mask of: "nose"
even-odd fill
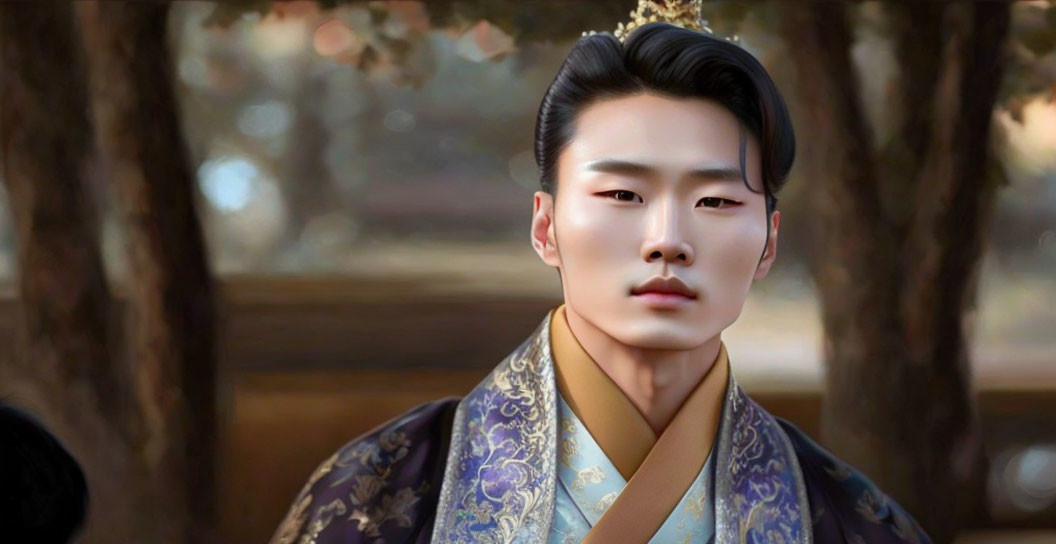
[[[659,260],[667,262],[677,262],[684,265],[692,264],[694,255],[693,248],[685,239],[680,221],[681,217],[676,202],[670,199],[655,203],[656,208],[649,216],[648,234],[642,248],[642,256],[648,262]]]

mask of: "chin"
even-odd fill
[[[612,336],[624,344],[638,348],[649,349],[676,350],[688,350],[697,348],[704,344],[712,337],[702,334],[703,328],[674,326],[669,323],[644,323],[625,328]]]

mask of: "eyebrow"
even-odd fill
[[[626,175],[646,178],[653,177],[658,173],[657,169],[649,165],[629,161],[614,159],[601,159],[588,163],[587,171]],[[740,169],[727,165],[718,165],[692,169],[687,174],[687,178],[703,181],[743,181],[743,175]]]

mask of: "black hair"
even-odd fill
[[[730,111],[759,141],[763,188],[768,217],[776,207],[775,193],[784,185],[795,156],[795,140],[791,121],[783,98],[762,65],[749,53],[734,43],[659,21],[636,28],[623,44],[610,33],[599,33],[581,38],[573,47],[544,96],[538,113],[535,131],[535,154],[543,190],[557,196],[556,166],[558,156],[573,138],[576,116],[582,109],[596,100],[649,92],[681,98],[704,98],[717,101]],[[740,146],[740,166],[745,184],[752,191],[758,193],[748,183],[745,163],[746,141],[742,130]]]
[[[88,493],[84,474],[76,461],[50,432],[33,417],[5,403],[0,402],[0,495],[0,535],[18,542],[63,543],[69,542],[83,524],[87,509]]]

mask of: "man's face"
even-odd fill
[[[557,202],[546,192],[535,193],[532,230],[533,244],[545,263],[559,268],[566,307],[619,342],[638,348],[684,350],[699,347],[733,323],[740,314],[752,280],[764,278],[775,255],[779,212],[772,214],[769,244],[758,149],[754,137],[747,133],[747,177],[756,194],[745,187],[739,167],[740,125],[735,116],[714,100],[669,98],[650,93],[596,101],[579,112],[573,138],[557,159]],[[675,277],[691,291],[688,296],[659,293],[670,289]],[[646,283],[653,278],[668,279],[668,285],[653,291]]]

